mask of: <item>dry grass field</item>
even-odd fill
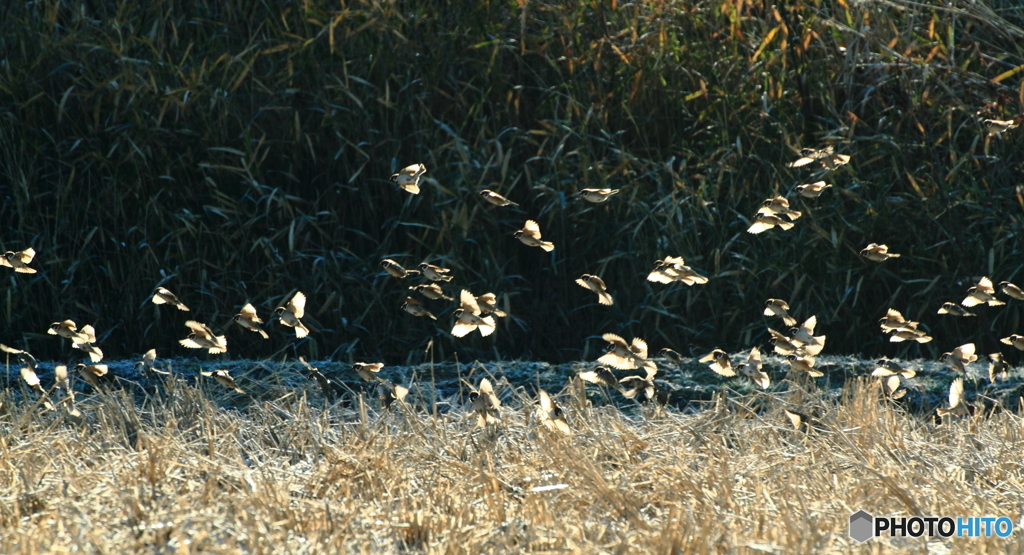
[[[335,404],[327,404],[317,387],[291,367],[248,363],[252,370],[237,375],[248,395],[233,393],[210,380],[178,374],[153,381],[145,390],[126,381],[99,394],[82,384],[77,402],[81,418],[43,409],[31,396],[12,388],[0,396],[0,539],[4,553],[86,552],[91,553],[515,553],[820,553],[824,552],[1011,553],[1024,549],[1019,530],[1007,539],[958,539],[947,541],[872,539],[862,547],[847,536],[848,516],[861,508],[878,515],[1009,516],[1017,526],[1024,501],[1021,415],[979,408],[974,417],[938,424],[932,412],[914,412],[881,396],[877,381],[854,377],[835,390],[785,381],[769,393],[733,393],[669,408],[609,400],[591,386],[586,393],[572,380],[563,390],[546,386],[564,410],[573,434],[564,437],[540,425],[534,385],[509,384],[501,364],[465,366],[471,384],[490,373],[502,402],[500,425],[477,429],[463,389],[431,388],[430,368],[422,367],[405,402],[383,411],[373,393],[354,382]],[[810,432],[793,430],[784,414],[784,407],[817,414]],[[572,368],[537,368],[514,362],[535,376],[572,375]]]

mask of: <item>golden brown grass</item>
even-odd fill
[[[940,426],[881,400],[875,383],[850,380],[838,397],[814,394],[795,388],[785,394],[726,397],[687,411],[592,406],[571,386],[557,396],[575,433],[569,438],[553,435],[537,423],[532,392],[497,381],[502,423],[497,429],[476,429],[461,396],[439,399],[438,416],[433,416],[422,389],[392,413],[378,413],[376,399],[326,407],[312,385],[266,387],[256,398],[232,394],[210,381],[193,386],[169,379],[158,394],[137,401],[126,391],[79,396],[80,424],[46,411],[9,390],[0,399],[0,542],[8,553],[91,552],[365,552],[482,553],[503,552],[684,553],[941,552],[1010,553],[1024,549],[1019,532],[1008,539],[962,539],[929,544],[924,540],[872,540],[862,548],[847,538],[848,516],[860,508],[882,515],[1017,516],[1023,496],[1021,416],[1005,412]],[[810,434],[794,431],[783,414],[783,407],[819,414]],[[563,484],[562,489],[533,490]]]

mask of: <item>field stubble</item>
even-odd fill
[[[540,427],[532,380],[555,392],[541,377],[559,371],[562,384],[568,369],[521,363],[464,366],[470,382],[489,374],[503,403],[500,425],[477,430],[457,378],[435,368],[448,385],[430,388],[430,367],[419,367],[412,394],[390,412],[382,410],[360,382],[343,385],[351,391],[331,406],[314,386],[291,367],[254,363],[248,372],[234,372],[251,395],[232,394],[212,381],[180,374],[147,382],[146,391],[132,386],[79,395],[80,420],[48,410],[12,389],[0,395],[0,532],[6,552],[39,553],[75,549],[91,552],[417,552],[792,553],[873,551],[1007,553],[1022,550],[1021,536],[926,543],[925,539],[877,539],[862,547],[847,537],[848,515],[862,508],[876,515],[1008,516],[1016,522],[1024,499],[1024,477],[1021,472],[1022,422],[1018,412],[981,410],[976,417],[941,424],[881,397],[878,381],[855,376],[834,390],[791,381],[772,392],[719,394],[675,408],[608,403],[600,392],[585,393],[572,381],[556,395],[574,432],[567,438]],[[816,414],[811,432],[793,430],[782,411],[787,408]]]

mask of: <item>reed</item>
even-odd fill
[[[816,314],[832,352],[932,357],[953,345],[975,340],[983,353],[997,348],[999,336],[1020,331],[1020,304],[986,311],[970,324],[934,314],[943,301],[957,301],[977,276],[1021,280],[1022,143],[1014,133],[987,138],[981,118],[1009,119],[1024,110],[1024,14],[1013,2],[889,3],[804,2],[781,8],[763,1],[577,2],[306,1],[298,4],[228,1],[80,2],[9,3],[0,19],[0,222],[0,250],[35,247],[40,274],[7,276],[0,337],[48,359],[71,354],[43,332],[51,321],[67,318],[95,325],[104,351],[115,358],[174,346],[185,316],[146,303],[157,284],[173,290],[247,358],[297,354],[417,362],[429,343],[438,360],[481,358],[576,360],[594,350],[587,338],[606,332],[643,335],[660,346],[739,349],[766,340],[761,303],[769,297],[788,299],[798,318]],[[387,256],[409,265],[438,260],[455,271],[454,290],[496,291],[510,316],[490,339],[449,337],[450,309],[432,303],[439,325],[400,312],[409,284],[380,274],[377,263]],[[761,200],[818,178],[805,168],[786,168],[798,149],[829,143],[854,160],[824,178],[835,186],[816,200],[793,200],[806,214],[790,232],[744,233]],[[311,339],[296,344],[274,324],[271,342],[228,327],[230,317],[249,301],[265,316],[298,289],[308,295]],[[897,347],[886,343],[873,324],[891,306],[922,322],[937,339],[934,347]],[[712,279],[705,287],[661,286],[643,281],[655,259],[680,255]],[[392,172],[416,161],[429,167],[423,193],[413,198],[386,180]],[[510,236],[530,217],[558,247],[551,255],[525,248]],[[599,273],[617,299],[614,308],[602,307],[572,280],[584,273]],[[588,205],[569,196],[585,186],[622,188],[608,204]],[[877,265],[856,255],[869,242],[886,243],[903,257]],[[490,207],[474,194],[488,187],[523,205],[521,210]]]

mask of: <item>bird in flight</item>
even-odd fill
[[[507,206],[519,206],[517,203],[513,202],[501,195],[488,189],[484,189],[477,194],[488,202],[496,206],[502,207]]]
[[[525,245],[533,247],[539,247],[548,252],[554,251],[555,247],[552,242],[540,240],[542,237],[538,223],[532,220],[527,220],[523,228],[514,233],[514,237],[518,239]]]
[[[242,307],[239,313],[232,317],[233,321],[237,323],[244,328],[260,334],[263,339],[270,338],[266,331],[262,329],[261,325],[263,322],[258,316],[255,308],[250,302]]]
[[[184,323],[192,332],[184,339],[179,340],[180,344],[188,348],[203,349],[208,349],[209,354],[218,354],[227,352],[227,344],[225,336],[216,336],[212,330],[206,325],[197,321],[189,320]]]
[[[577,194],[578,197],[592,203],[602,203],[606,201],[614,195],[619,193],[620,189],[598,188],[589,188],[580,190]]]
[[[0,266],[4,266],[12,268],[17,273],[35,274],[38,270],[28,267],[34,258],[36,251],[30,247],[20,251],[8,251],[0,256]]]
[[[176,295],[164,287],[158,287],[152,297],[152,303],[157,305],[170,304],[182,311],[189,311],[190,309],[180,301]]]
[[[413,164],[402,169],[398,173],[391,175],[390,180],[394,182],[405,191],[415,195],[420,193],[419,183],[421,178],[427,170],[424,164]]]
[[[583,274],[582,278],[578,278],[574,281],[579,285],[592,291],[598,295],[599,303],[603,305],[613,305],[614,301],[612,295],[607,291],[607,287],[604,282],[599,276],[587,274]]]
[[[300,320],[304,315],[304,310],[306,302],[306,296],[299,290],[286,305],[275,309],[275,313],[279,318],[280,323],[286,326],[294,328],[295,334],[297,338],[301,338],[305,337],[309,334],[309,330]]]

